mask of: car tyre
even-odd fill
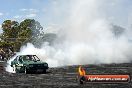
[[[14,66],[13,64],[13,72],[16,73],[17,73],[16,68],[15,64]]]

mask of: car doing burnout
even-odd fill
[[[36,73],[37,72],[46,73],[46,70],[49,68],[47,63],[46,62],[42,62],[36,55],[20,55],[16,57],[11,63],[11,67],[13,67],[13,71],[17,73]]]

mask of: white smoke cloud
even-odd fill
[[[64,21],[59,25],[63,26],[59,32],[58,34],[59,38],[57,40],[57,44],[56,42],[53,46],[49,46],[47,43],[43,43],[43,47],[42,45],[41,48],[37,48],[32,45],[33,44],[28,44],[25,46],[21,48],[20,54],[35,54],[39,57],[44,61],[48,62],[49,66],[51,67],[68,65],[83,64],[91,64],[110,63],[120,63],[129,62],[132,60],[131,53],[131,44],[128,40],[128,38],[125,33],[123,34],[118,38],[117,39],[111,31],[112,27],[103,15],[101,8],[104,3],[104,0],[99,1],[97,0],[72,0],[70,5],[68,5],[70,9],[69,10],[67,14],[68,14]],[[59,13],[64,14],[61,7],[57,9]],[[58,5],[59,0],[56,2]]]

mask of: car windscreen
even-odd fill
[[[23,61],[40,61],[40,59],[35,55],[25,55],[27,56],[23,56]]]

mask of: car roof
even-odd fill
[[[35,55],[17,55],[20,56],[37,56]]]

